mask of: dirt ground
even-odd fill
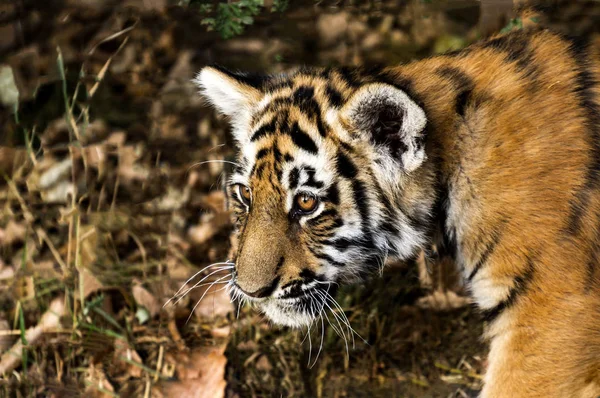
[[[472,397],[480,388],[486,348],[480,339],[483,323],[471,306],[440,312],[416,304],[430,292],[420,282],[416,264],[394,264],[362,285],[343,288],[336,297],[356,333],[348,344],[330,326],[294,331],[273,326],[251,308],[237,308],[219,284],[228,279],[226,271],[211,267],[192,278],[197,288],[177,292],[184,282],[207,266],[229,259],[231,223],[221,188],[228,166],[235,153],[225,122],[201,101],[190,79],[204,65],[217,62],[233,69],[277,72],[303,65],[364,65],[399,63],[463,47],[478,39],[479,3],[475,1],[448,1],[440,5],[430,1],[291,2],[284,11],[272,11],[269,1],[237,37],[223,39],[219,31],[207,31],[206,11],[193,4],[153,0],[102,1],[98,0],[26,0],[0,3],[0,183],[0,373],[0,396],[14,397],[220,397],[280,396],[375,397]]]

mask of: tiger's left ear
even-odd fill
[[[236,130],[245,128],[252,109],[260,100],[262,96],[261,87],[265,79],[263,78],[241,73],[234,73],[219,67],[210,66],[202,69],[197,75],[194,81],[200,89],[200,93],[215,107],[217,111],[229,117],[234,129],[234,135]],[[235,137],[239,139],[243,137]]]
[[[359,88],[351,97],[342,110],[342,116],[355,132],[367,139],[381,152],[391,155],[393,160],[402,164],[402,168],[405,172],[409,173],[417,169],[426,159],[424,144],[424,132],[427,122],[425,112],[403,91],[391,85],[378,83],[372,83]]]

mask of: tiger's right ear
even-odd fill
[[[239,73],[234,73],[219,67],[210,66],[201,69],[194,80],[194,82],[200,89],[200,93],[215,107],[217,111],[229,117],[234,128],[243,128],[247,122],[251,112],[252,107],[258,103],[262,96],[261,88],[265,78]]]

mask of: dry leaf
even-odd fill
[[[190,228],[188,232],[188,236],[193,243],[199,245],[205,243],[218,233],[225,227],[230,225],[230,214],[227,212],[222,212],[212,215],[208,220],[204,220],[201,224],[195,227]]]
[[[15,82],[13,71],[11,67],[7,65],[0,65],[0,103],[7,107],[13,107],[17,105],[19,101],[19,92],[17,86]]]
[[[219,347],[204,347],[196,349],[187,355],[181,355],[179,352],[174,360],[179,381],[171,382],[164,382],[162,385],[164,394],[169,397],[192,398],[221,398],[225,396],[225,389],[226,385],[225,376],[225,368],[227,360],[224,354],[226,343]]]
[[[58,297],[51,302],[49,308],[42,316],[39,323],[34,327],[26,330],[25,339],[28,345],[36,344],[37,340],[43,335],[44,331],[58,327],[60,324],[60,318],[67,313],[66,312],[65,301],[63,297]],[[12,371],[14,369],[20,364],[22,358],[23,344],[20,338],[11,349],[2,355],[0,362],[0,374],[5,374]]]
[[[0,335],[0,352],[3,353],[9,348],[11,347],[15,340],[16,340],[17,336],[7,335]],[[2,318],[0,318],[0,331],[4,331],[11,330],[10,324],[9,323],[6,319]]]
[[[113,393],[115,392],[114,388],[110,382],[108,381],[106,376],[102,370],[98,368],[92,363],[87,369],[85,377],[85,381],[87,386],[86,390],[84,392],[84,397],[101,398],[107,398],[114,396],[108,393]]]
[[[256,363],[255,365],[256,369],[266,372],[269,372],[272,368],[272,366],[266,355],[262,355]]]
[[[83,295],[85,299],[92,294],[97,292],[103,289],[104,287],[100,281],[92,274],[92,272],[85,268],[79,271],[79,276],[80,280],[83,280]],[[79,295],[80,293],[78,289],[75,293],[76,299],[79,299]]]
[[[12,220],[8,222],[8,223],[4,229],[0,230],[0,246],[9,246],[17,242],[21,242],[24,240],[26,233],[26,226],[22,224],[18,224]]]
[[[223,317],[232,312],[233,312],[234,308],[229,295],[222,284],[218,284],[213,286],[208,286],[210,290],[203,289],[199,289],[192,291],[192,298],[195,303],[202,298],[202,300],[195,309],[195,315],[201,318],[208,319],[212,319],[216,317]]]
[[[132,287],[132,293],[135,300],[137,304],[146,308],[149,312],[152,317],[156,316],[160,311],[161,307],[158,302],[155,296],[149,292],[143,287],[139,284],[137,284]]]
[[[467,297],[460,296],[452,291],[441,291],[437,290],[432,293],[419,299],[416,304],[419,308],[430,309],[436,311],[447,311],[463,307],[469,305],[472,301]]]
[[[141,367],[133,364],[130,361],[143,364],[143,362],[139,355],[134,349],[129,346],[128,342],[122,339],[115,339],[115,348],[113,364],[115,368],[112,373],[116,375],[123,376],[126,378],[131,377],[141,377],[143,372]]]

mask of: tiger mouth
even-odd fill
[[[299,295],[287,296],[277,298],[273,297],[266,301],[258,304],[264,313],[274,322],[282,325],[296,327],[307,326],[323,312],[333,307],[335,288],[326,289],[314,287],[302,291]]]

